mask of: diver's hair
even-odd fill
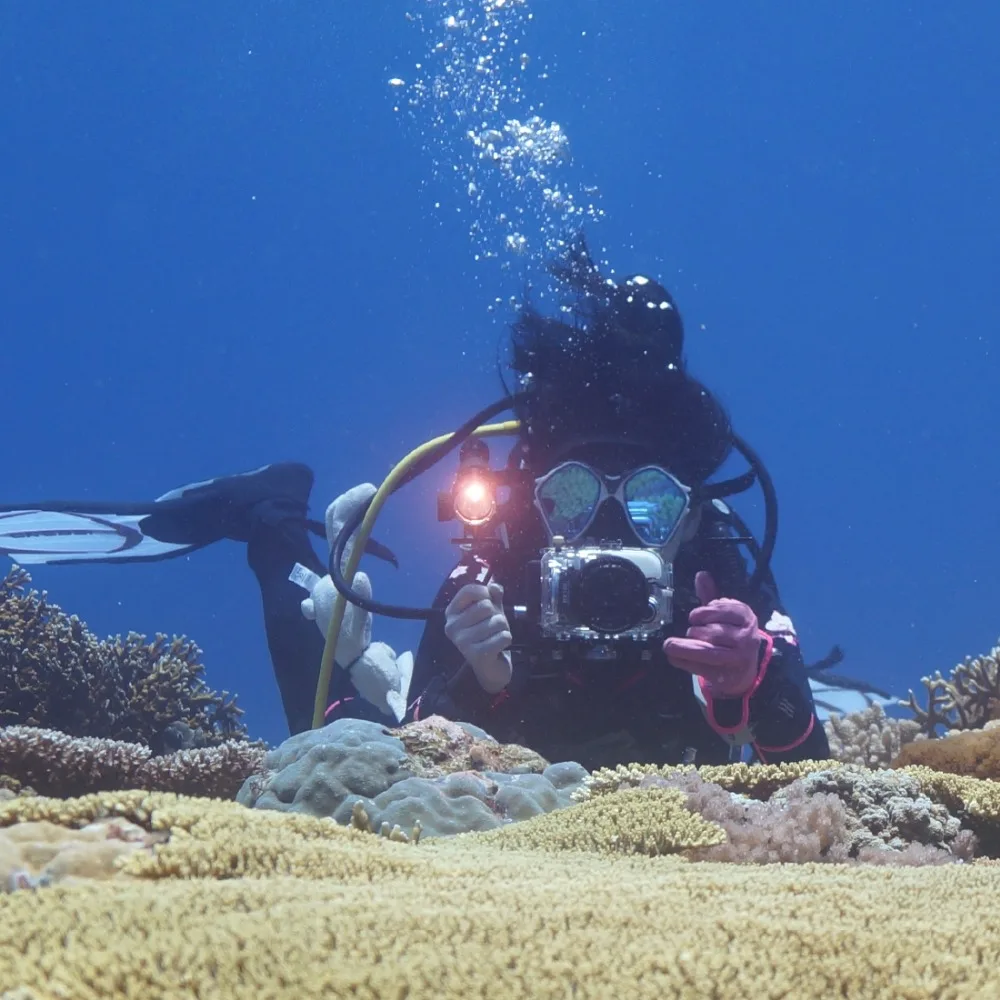
[[[731,450],[731,425],[723,408],[702,384],[687,373],[683,357],[683,322],[670,294],[655,281],[637,275],[617,283],[602,276],[582,240],[577,240],[551,268],[559,289],[562,318],[545,316],[526,295],[511,333],[511,365],[526,390],[514,410],[522,425],[522,439],[528,465],[534,470],[544,470],[575,442],[616,438],[639,445],[649,461],[660,462],[689,484],[702,483],[720,467]]]

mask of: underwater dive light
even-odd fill
[[[482,527],[492,521],[497,512],[496,484],[490,468],[490,452],[486,442],[478,438],[470,438],[462,444],[459,455],[459,468],[451,491],[438,495],[439,520],[449,520],[456,518],[469,528]]]

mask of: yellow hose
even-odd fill
[[[412,451],[393,468],[376,493],[355,538],[349,559],[343,570],[344,579],[352,584],[367,542],[381,508],[412,465],[429,451],[445,443],[453,436],[453,432],[438,437],[425,443]],[[339,636],[347,604],[345,597],[337,592],[326,637],[314,702],[313,728],[319,728],[324,724],[326,705]],[[513,420],[500,423],[480,426],[473,432],[474,436],[502,436],[516,433],[520,427],[519,421]]]

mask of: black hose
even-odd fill
[[[344,525],[333,546],[328,565],[329,572],[335,588],[347,601],[367,612],[405,620],[429,620],[443,615],[443,610],[432,608],[416,608],[387,604],[366,598],[356,593],[343,575],[341,568],[348,541],[362,523],[371,505],[371,500],[359,507]],[[417,461],[394,488],[394,493],[439,462],[471,436],[477,428],[498,414],[511,409],[517,398],[512,396],[496,402],[478,412],[458,428],[447,440]]]

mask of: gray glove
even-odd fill
[[[354,687],[363,698],[398,722],[404,717],[413,667],[413,655],[408,651],[397,656],[387,644],[372,641],[372,614],[348,602],[338,639],[336,663],[348,671]],[[322,578],[297,563],[290,576],[291,580],[309,592],[310,596],[302,601],[302,613],[308,620],[315,620],[324,637],[328,631],[337,594],[329,574]],[[376,493],[376,487],[371,484],[362,484],[343,494],[331,503],[326,512],[326,534],[331,550],[348,519]],[[371,583],[366,574],[359,571],[354,577],[352,589],[369,600],[372,595]],[[355,542],[353,536],[346,546],[342,566],[344,570]]]
[[[505,688],[510,681],[512,673],[511,657],[509,651],[513,637],[502,605],[503,589],[499,583],[493,582],[486,584],[465,584],[445,609],[445,632],[472,668],[482,688],[489,693],[496,693]]]

